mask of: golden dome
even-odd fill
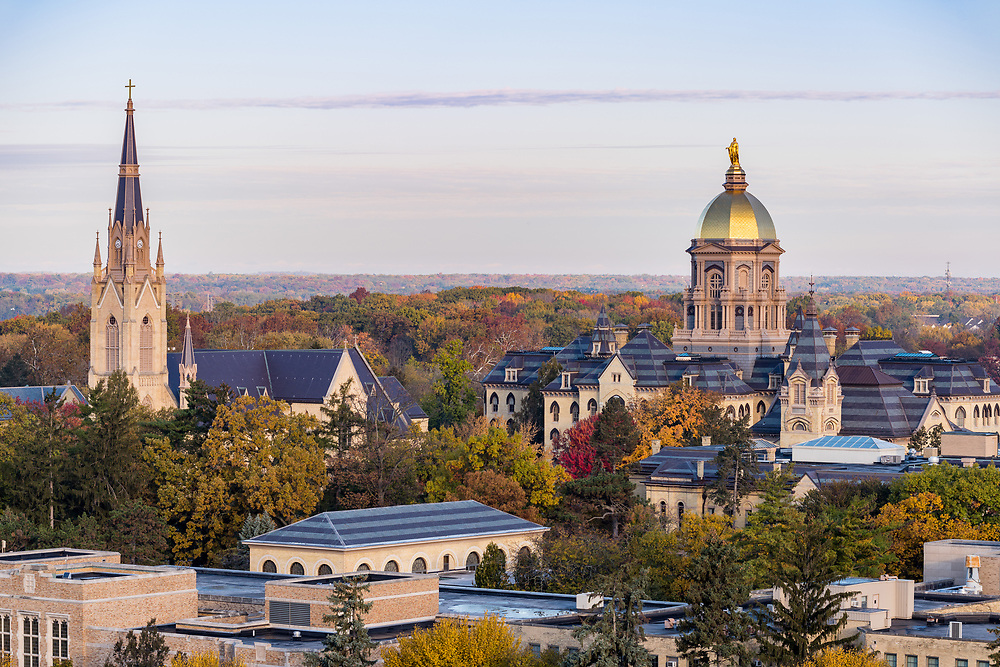
[[[746,192],[745,172],[735,163],[726,173],[725,191],[714,198],[703,211],[699,219],[696,238],[719,239],[777,240],[773,222],[767,210],[759,200]]]

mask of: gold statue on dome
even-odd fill
[[[739,147],[736,139],[734,136],[732,143],[728,147],[729,156],[733,167],[739,167]]]

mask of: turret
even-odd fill
[[[197,379],[197,365],[195,359],[193,340],[190,323],[190,316],[188,314],[184,335],[181,358],[179,365],[179,375],[180,379],[179,388],[179,404],[181,409],[186,409],[187,405],[187,391],[190,387],[192,382]]]
[[[97,232],[97,238],[95,248],[95,253],[93,265],[94,278],[95,282],[100,280],[102,275],[102,261],[100,252],[99,237],[99,232]]]
[[[158,250],[156,264],[156,276],[158,280],[162,280],[164,273],[164,264],[162,248],[162,232],[159,232],[158,239]]]

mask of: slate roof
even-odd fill
[[[784,375],[784,362],[780,357],[774,356],[761,356],[756,358],[749,377],[744,376],[744,380],[748,385],[756,390],[761,391],[767,390],[770,386],[770,374],[776,374],[780,378],[779,383],[783,381]]]
[[[880,359],[891,357],[905,351],[892,340],[860,340],[838,357],[836,363],[838,370],[843,366],[872,366],[877,364]]]
[[[427,419],[428,415],[424,412],[420,406],[411,396],[395,376],[380,376],[379,380],[387,395],[390,401],[399,406],[409,419]]]
[[[923,353],[903,353],[879,360],[878,364],[881,371],[900,380],[909,392],[914,390],[913,378],[933,376],[930,385],[939,396],[980,396],[1000,393],[1000,388],[993,381],[989,382],[990,392],[983,391],[983,381],[989,377],[982,365],[974,361],[941,358],[936,355]]]
[[[813,314],[803,320],[801,331],[792,333],[786,346],[785,355],[790,355],[791,361],[789,368],[795,370],[800,363],[803,370],[814,380],[821,380],[829,368],[831,355],[824,339],[822,329],[818,320]]]
[[[434,540],[509,534],[529,531],[544,532],[547,528],[482,504],[474,500],[406,505],[322,513],[251,539],[243,544],[304,546],[334,549],[352,549],[383,545],[422,542]]]
[[[0,387],[0,392],[4,393],[16,402],[21,404],[34,403],[44,403],[45,396],[55,390],[58,399],[63,399],[70,403],[74,401],[81,405],[87,405],[87,401],[79,388],[74,385],[47,385],[41,386]],[[0,422],[10,418],[10,414],[0,413]]]
[[[483,384],[506,384],[510,386],[529,386],[537,377],[538,370],[547,362],[554,357],[559,358],[562,352],[554,355],[550,352],[515,351],[507,353],[487,375],[483,380]],[[509,367],[518,369],[518,378],[516,383],[506,382],[506,371]],[[587,339],[589,344],[589,335]]]
[[[144,222],[138,172],[133,175],[125,175],[124,170],[120,170],[114,214],[114,220],[123,222],[126,232],[131,232],[135,226]],[[127,112],[120,166],[138,166],[134,127],[132,103],[130,98],[127,107]]]

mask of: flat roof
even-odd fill
[[[34,561],[57,560],[68,558],[75,558],[89,556],[106,556],[115,552],[111,552],[73,549],[46,549],[44,550],[33,550],[10,552],[0,554],[0,562],[15,562]]]
[[[265,597],[265,586],[268,581],[306,578],[294,575],[208,568],[193,568],[196,573],[196,587],[199,595],[233,598],[246,598],[263,601]]]
[[[499,616],[509,621],[518,621],[551,618],[575,615],[580,612],[576,607],[576,595],[485,589],[463,586],[443,585],[439,586],[439,614],[477,617],[490,614]],[[650,612],[684,608],[684,603],[656,601],[644,601],[644,612]]]

